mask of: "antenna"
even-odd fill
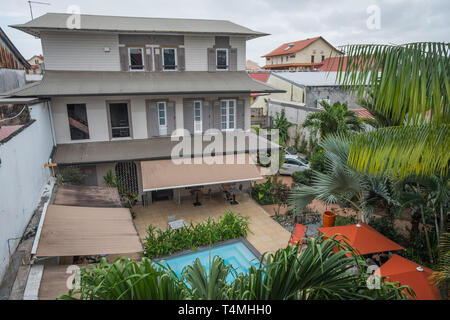
[[[33,21],[34,17],[33,19],[32,3],[35,4],[48,5],[52,5],[49,3],[44,2],[32,1],[28,1],[30,10],[31,18]]]

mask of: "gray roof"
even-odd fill
[[[171,159],[172,148],[180,142],[172,141],[170,137],[157,137],[148,139],[137,139],[122,141],[109,141],[80,143],[58,144],[52,157],[52,162],[62,165],[93,164],[122,161],[138,161]],[[271,142],[266,139],[251,132],[237,131],[237,141],[240,141],[239,137],[244,139],[245,143],[241,146],[237,143],[235,149],[227,153],[227,135],[223,133],[223,144],[224,152],[219,152],[215,149],[216,155],[250,152],[252,153],[269,149],[269,148],[276,149],[280,147],[276,144]],[[203,153],[197,154],[193,148],[190,155],[182,155],[182,157],[188,157],[192,156],[199,157]],[[210,141],[202,141],[203,145],[201,150],[205,150],[205,147],[211,143]],[[209,156],[212,153],[206,153],[202,156]],[[194,148],[194,143],[191,147]]]
[[[310,72],[307,71],[303,72],[272,72],[272,74],[280,78],[288,81],[294,84],[301,86],[335,86],[339,85],[337,78],[338,72]]]
[[[254,80],[244,71],[232,72],[122,72],[108,71],[104,72],[88,71],[46,71],[42,81],[3,93],[3,95],[18,97],[88,96],[93,95],[122,95],[126,94],[135,95],[191,94],[226,93],[260,93],[285,92]]]
[[[39,37],[41,31],[50,30],[58,30],[75,31],[79,30],[88,31],[92,31],[133,33],[194,34],[240,35],[245,36],[249,39],[267,35],[266,33],[258,32],[226,20],[177,19],[175,18],[157,18],[91,15],[82,14],[80,17],[81,29],[68,29],[66,22],[71,15],[60,13],[48,13],[39,17],[24,24],[10,26],[35,36]]]

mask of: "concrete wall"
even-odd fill
[[[21,239],[9,240],[10,250],[8,246],[8,238],[21,238],[24,231],[39,201],[43,189],[48,182],[51,175],[50,169],[43,166],[48,160],[53,147],[53,142],[50,119],[47,104],[43,103],[31,106],[31,117],[36,121],[4,144],[0,145],[0,157],[1,161],[0,168],[0,281],[8,265],[10,256],[9,250],[12,254]]]
[[[351,95],[338,86],[316,86],[314,87],[306,87],[306,106],[313,108],[317,108],[317,101],[324,99],[329,99],[331,104],[337,102],[348,103],[349,108],[355,108],[359,107],[357,104],[357,100],[356,96]]]
[[[81,143],[101,141],[110,141],[107,108],[107,101],[129,101],[131,110],[131,116],[132,138],[120,138],[123,139],[145,139],[150,137],[148,136],[147,119],[148,115],[146,107],[146,100],[153,100],[158,99],[175,101],[176,110],[176,128],[184,128],[184,116],[183,99],[203,98],[210,101],[229,97],[245,100],[245,109],[244,130],[250,130],[250,95],[246,95],[220,95],[222,96],[213,95],[193,96],[195,95],[171,96],[113,96],[91,97],[62,97],[52,98],[51,104],[57,144],[74,143]],[[79,140],[71,140],[67,110],[67,104],[71,103],[82,103],[86,104],[86,108],[89,128],[89,139]]]
[[[25,72],[24,70],[20,70],[8,69],[0,68],[0,93],[1,93],[14,89],[24,86],[26,83]]]

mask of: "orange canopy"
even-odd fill
[[[390,259],[377,270],[376,274],[389,278],[391,282],[399,282],[403,285],[407,285],[414,290],[417,300],[440,300],[440,295],[437,287],[433,285],[429,278],[433,272],[433,270],[419,265],[398,255],[393,255],[391,259]]]
[[[290,240],[289,243],[292,244],[296,245],[298,243],[302,244],[301,243],[306,231],[306,226],[305,226],[301,224],[296,224],[296,225]]]
[[[401,250],[405,248],[392,241],[377,231],[366,223],[358,223],[360,224],[333,227],[319,228],[317,229],[330,238],[337,234],[335,240],[344,240],[343,236],[347,237],[346,241],[355,249],[358,250],[361,255],[380,252],[388,251]]]

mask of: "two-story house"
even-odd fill
[[[270,70],[308,71],[309,70],[313,70],[321,66],[324,60],[331,57],[337,57],[343,53],[337,49],[322,37],[320,37],[310,38],[298,41],[285,43],[275,49],[262,57],[266,59],[266,65],[262,68]]]
[[[48,13],[24,24],[11,26],[41,39],[46,71],[42,80],[10,93],[14,97],[36,97],[50,100],[52,121],[56,145],[51,161],[59,167],[76,166],[87,175],[87,185],[102,185],[104,176],[110,169],[117,174],[130,192],[154,199],[180,197],[188,193],[187,187],[204,186],[217,186],[226,182],[248,182],[259,177],[253,167],[243,169],[233,165],[217,167],[191,167],[175,166],[170,159],[174,147],[180,143],[171,139],[172,131],[186,129],[193,138],[205,132],[208,140],[226,142],[222,137],[224,132],[237,132],[244,137],[245,145],[238,152],[248,152],[250,148],[250,93],[268,93],[280,91],[250,78],[246,72],[246,42],[251,39],[267,35],[227,21],[209,20],[149,18],[88,15],[78,16],[80,24],[75,29],[68,21],[74,17],[68,14]],[[206,148],[210,141],[202,141],[201,147],[178,153],[179,157],[219,156],[222,152]],[[217,129],[214,135],[210,129]]]

